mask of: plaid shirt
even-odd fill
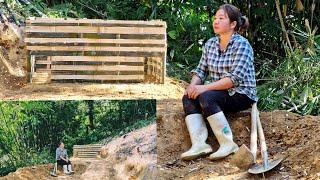
[[[234,33],[231,38],[224,52],[220,52],[219,37],[214,37],[208,40],[205,44],[201,58],[199,64],[191,73],[197,75],[202,81],[203,84],[208,74],[213,82],[217,81],[225,77],[230,77],[234,85],[234,87],[227,90],[230,96],[234,95],[236,92],[247,95],[251,100],[257,101],[255,73],[253,62],[254,61],[253,50],[247,39],[246,39],[237,33]]]

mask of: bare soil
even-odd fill
[[[147,84],[143,83],[129,84],[106,84],[72,83],[64,83],[42,84],[34,84],[26,83],[28,84],[21,83],[21,86],[13,88],[6,86],[2,86],[2,89],[0,89],[0,99],[7,100],[63,100],[74,99],[78,100],[85,99],[175,99],[180,98],[184,90],[183,83],[173,80],[167,77],[164,84]],[[12,79],[11,82],[13,83],[17,82]]]

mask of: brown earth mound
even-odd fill
[[[272,112],[261,112],[260,115],[266,138],[270,159],[280,156],[285,156],[286,158],[280,165],[272,171],[264,174],[267,179],[295,179],[299,178],[310,179],[320,179],[320,125],[320,117],[308,116],[301,116],[283,111],[274,111]],[[180,178],[189,179],[258,179],[262,177],[258,175],[250,175],[245,171],[234,166],[229,163],[232,156],[230,156],[225,159],[217,161],[210,161],[204,157],[191,161],[181,161],[179,158],[180,154],[187,150],[191,145],[189,135],[184,120],[184,116],[180,102],[174,101],[168,101],[159,106],[162,107],[157,120],[158,139],[157,143],[159,175],[160,179],[176,179]],[[235,142],[239,145],[244,144],[250,148],[250,130],[251,124],[250,111],[242,112],[228,116],[233,133]],[[209,128],[209,137],[207,142],[212,145],[215,151],[219,147],[210,128]],[[258,159],[262,158],[258,154]]]

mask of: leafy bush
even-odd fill
[[[320,70],[320,35],[316,35],[317,28],[315,27],[312,32],[308,21],[306,19],[305,32],[296,28],[292,33],[298,36],[296,37],[295,48],[293,52],[290,52],[287,48],[287,57],[283,59],[275,69],[276,70],[271,71],[267,69],[269,76],[268,80],[265,83],[258,86],[258,91],[260,99],[260,107],[265,110],[284,109],[304,115],[310,114],[315,115],[320,114]]]

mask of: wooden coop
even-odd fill
[[[139,82],[154,83],[164,83],[164,79],[166,71],[166,53],[167,49],[166,28],[166,22],[158,20],[152,21],[103,20],[95,19],[78,19],[46,18],[30,18],[26,20],[25,38],[26,46],[30,63],[30,82],[35,83],[66,82],[89,82],[112,83],[116,82],[123,83]]]

